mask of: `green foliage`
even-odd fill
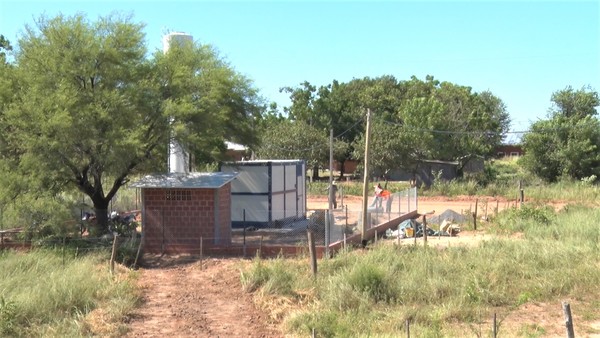
[[[359,123],[364,117],[368,107],[372,111],[371,154],[372,169],[382,172],[399,167],[414,169],[421,161],[429,159],[466,161],[474,155],[489,155],[500,142],[509,125],[509,116],[502,101],[489,92],[476,93],[469,87],[438,81],[429,75],[424,82],[413,76],[409,81],[399,81],[392,76],[383,77],[354,79],[347,83],[340,83],[334,80],[330,85],[318,87],[306,82],[295,88],[288,87],[283,89],[290,94],[292,105],[287,110],[291,120],[304,122],[325,134],[331,128],[342,142],[348,145],[344,151],[337,151],[334,156],[337,161],[353,158],[361,160],[364,155],[364,123]],[[480,134],[469,134],[463,132],[476,130],[486,131]],[[457,133],[437,133],[430,130],[452,131]]]
[[[538,226],[551,226],[555,220],[554,210],[548,206],[537,206],[529,204],[525,204],[520,208],[511,208],[501,211],[495,221],[498,226],[498,228],[512,232],[523,231],[529,226],[533,225]]]
[[[545,180],[553,183],[563,177],[568,177],[578,179],[600,175],[600,120],[594,115],[597,115],[596,107],[600,106],[600,100],[598,93],[588,88],[584,88],[575,92],[570,86],[564,90],[556,92],[551,96],[554,106],[548,119],[536,122],[531,127],[531,131],[523,137],[523,148],[525,152],[521,162],[526,169]]]
[[[320,166],[328,160],[329,154],[328,139],[322,131],[302,121],[294,121],[284,120],[273,125],[263,133],[260,147],[258,148],[257,153],[258,158],[265,159],[303,159],[307,161],[307,166],[310,167]]]
[[[3,212],[3,224],[6,224],[8,228],[23,227],[30,237],[39,238],[51,235],[63,236],[77,231],[77,225],[73,220],[73,216],[71,212],[73,205],[70,201],[60,196],[53,197],[46,196],[35,198],[31,195],[20,195],[12,203],[5,205]]]
[[[1,195],[11,198],[18,194],[51,195],[77,190],[89,196],[98,216],[105,213],[112,198],[132,175],[163,169],[169,141],[175,139],[199,164],[220,160],[225,151],[225,139],[253,147],[257,141],[252,125],[253,117],[260,114],[263,105],[250,81],[235,71],[211,46],[192,43],[174,44],[167,54],[158,51],[148,60],[142,25],[116,15],[103,17],[92,23],[82,14],[69,17],[61,15],[53,18],[41,17],[34,27],[28,27],[19,42],[19,50],[14,67],[6,78],[0,79],[0,96],[2,100],[0,124],[0,169],[10,174],[0,178]],[[105,218],[98,218],[101,230],[106,230]]]
[[[9,336],[14,334],[16,318],[17,314],[16,312],[17,308],[13,301],[7,300],[2,296],[0,299],[0,334],[3,335]]]
[[[275,260],[273,264],[266,264],[259,258],[257,258],[249,271],[242,272],[241,277],[242,285],[247,292],[252,292],[259,289],[267,294],[288,295],[292,295],[294,279],[292,274],[285,268],[285,262],[281,259]]]
[[[9,252],[3,253],[0,262],[0,290],[10,290],[10,300],[4,300],[0,310],[0,328],[6,329],[7,317],[12,324],[9,336],[83,336],[94,335],[94,331],[85,324],[85,316],[95,309],[102,307],[108,317],[107,327],[122,325],[125,317],[133,308],[138,300],[132,285],[128,279],[113,279],[109,273],[106,258],[109,252],[83,255],[76,258],[72,255],[66,256],[59,251],[47,250],[35,250],[26,254]],[[107,264],[103,270],[98,268],[99,264]],[[40,284],[41,279],[45,282]]]

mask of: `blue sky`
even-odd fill
[[[570,85],[576,89],[589,85],[596,91],[600,91],[600,5],[598,1],[420,1],[376,1],[370,2],[348,1],[224,1],[220,2],[198,1],[54,1],[0,0],[0,32],[15,45],[20,31],[41,15],[86,13],[92,21],[113,11],[132,14],[134,22],[144,22],[149,50],[161,49],[161,37],[165,31],[179,31],[189,33],[199,42],[213,44],[237,70],[252,79],[265,98],[282,106],[289,105],[289,98],[278,90],[284,86],[296,86],[305,80],[317,86],[329,84],[334,80],[346,82],[356,78],[392,75],[403,81],[414,75],[422,79],[429,74],[440,80],[472,87],[477,92],[489,90],[504,101],[513,121],[513,130],[526,130],[531,121],[545,118],[549,107],[551,94]]]

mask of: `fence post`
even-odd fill
[[[345,223],[344,234],[346,233],[348,225],[348,207],[346,204],[345,209]]]
[[[474,229],[475,230],[477,230],[477,222],[478,204],[478,199],[476,199],[475,203],[475,207],[473,215]]]
[[[428,245],[427,244],[427,224],[426,215],[423,215],[423,230],[424,246]]]
[[[243,256],[246,257],[246,249],[247,251],[246,242],[246,211],[247,210],[243,209]]]
[[[398,195],[398,215],[400,216],[402,214],[401,209],[402,199],[402,195],[400,192]]]
[[[325,249],[325,257],[328,258],[329,256],[329,244],[330,240],[329,236],[330,236],[331,216],[329,210],[325,210],[325,237],[324,241]]]
[[[573,338],[575,337],[572,318],[571,313],[570,304],[567,302],[563,302],[562,305],[565,318],[565,324],[567,332],[567,337],[569,338]]]
[[[142,230],[140,241],[140,243],[139,243],[136,255],[133,266],[135,267],[137,266],[137,262],[140,254],[141,248],[144,238],[144,234],[145,232],[143,228]]]
[[[522,189],[520,189],[520,208],[522,208],[524,201],[524,190]]]
[[[165,250],[165,234],[164,213],[164,208],[161,208],[161,216],[162,234],[161,251],[161,255],[162,253],[164,256]]]
[[[496,338],[497,336],[497,316],[495,312],[493,315],[493,327],[492,334],[493,338]]]
[[[407,338],[410,338],[410,319],[406,319],[406,326]]]
[[[200,270],[203,270],[203,236],[201,236],[200,239]]]
[[[317,273],[317,262],[316,251],[315,240],[313,234],[313,232],[309,229],[308,228],[307,232],[309,248],[309,252],[311,261],[311,268],[313,276],[314,277],[316,277]]]
[[[118,238],[118,235],[115,235],[113,241],[111,256],[110,261],[110,270],[111,274],[114,274],[114,267],[116,255],[116,251]]]
[[[418,195],[417,197],[418,191],[416,186],[414,187],[413,188],[413,193],[415,200],[415,210],[418,210]]]

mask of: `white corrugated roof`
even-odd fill
[[[247,147],[243,145],[227,141],[225,143],[226,145],[228,150],[243,151],[247,150]]]
[[[139,188],[210,188],[214,189],[219,188],[231,181],[239,174],[235,173],[225,173],[221,172],[205,173],[194,172],[192,173],[172,173],[148,175],[130,185],[130,187]]]

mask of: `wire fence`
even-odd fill
[[[234,254],[252,255],[258,250],[287,250],[292,253],[297,253],[307,247],[307,231],[311,231],[317,246],[329,247],[333,243],[344,241],[348,237],[361,233],[364,212],[346,204],[343,208],[331,209],[314,209],[304,212],[285,210],[241,210],[243,217],[241,222],[237,222],[231,227],[218,228],[217,224],[188,223],[184,225],[156,215],[157,226],[143,238],[141,228],[134,229],[130,236],[121,236],[121,247],[128,237],[130,248],[141,242],[143,251],[158,253],[174,253],[183,252],[193,254],[200,254],[204,251]],[[110,247],[113,236],[93,238],[85,234],[85,222],[80,230],[68,235],[32,240],[38,236],[18,230],[11,231],[7,230],[0,231],[0,248],[26,248],[37,245],[74,247],[78,250],[102,250]],[[418,209],[416,187],[390,194],[387,198],[373,198],[367,203],[366,230]],[[141,219],[136,219],[140,225]]]

